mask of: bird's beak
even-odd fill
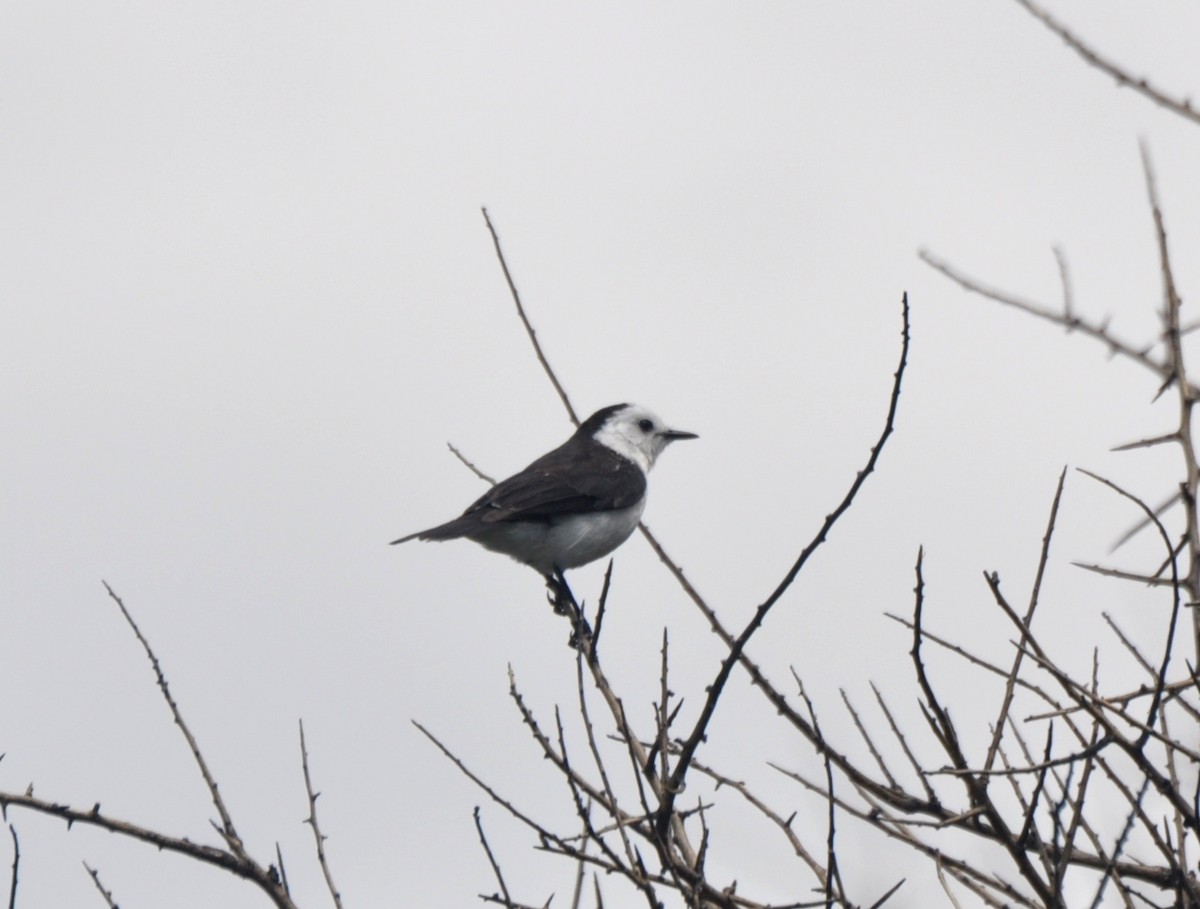
[[[684,431],[670,429],[662,432],[661,435],[667,441],[694,439],[698,438],[698,435],[693,433]]]

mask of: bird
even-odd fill
[[[671,442],[698,438],[697,434],[670,428],[647,407],[624,403],[602,408],[583,421],[567,441],[493,487],[454,520],[391,541],[392,546],[413,540],[440,541],[464,538],[530,566],[545,578],[555,610],[562,613],[575,603],[563,573],[608,555],[628,539],[639,523],[646,502],[647,476],[660,454]]]

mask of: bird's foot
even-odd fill
[[[556,569],[555,573],[546,577],[548,591],[547,598],[557,614],[566,615],[572,623],[572,631],[567,644],[575,650],[585,649],[585,642],[591,639],[591,630],[588,626],[581,607],[567,583],[562,571]]]
[[[579,606],[561,571],[556,571],[554,575],[547,575],[546,579],[548,591],[547,598],[555,612],[560,615],[579,614]]]

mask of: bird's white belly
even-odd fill
[[[551,574],[557,568],[565,570],[583,565],[609,554],[630,537],[639,522],[645,503],[644,499],[630,508],[561,517],[552,523],[532,522],[516,522],[495,525],[483,533],[472,535],[472,539],[489,549],[503,553],[534,568],[543,574]]]

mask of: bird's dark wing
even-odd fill
[[[495,524],[516,521],[551,521],[562,515],[600,512],[630,507],[642,499],[646,490],[646,476],[635,464],[600,445],[581,446],[570,442],[541,457],[519,473],[497,484],[464,511],[460,517],[446,523],[402,538],[393,542],[401,543],[414,538],[426,540],[447,540],[471,535]]]
[[[636,504],[645,495],[646,477],[636,465],[602,445],[564,447],[541,457],[524,470],[493,487],[465,511],[463,517],[472,516],[486,523],[549,520],[562,515],[623,509]]]

